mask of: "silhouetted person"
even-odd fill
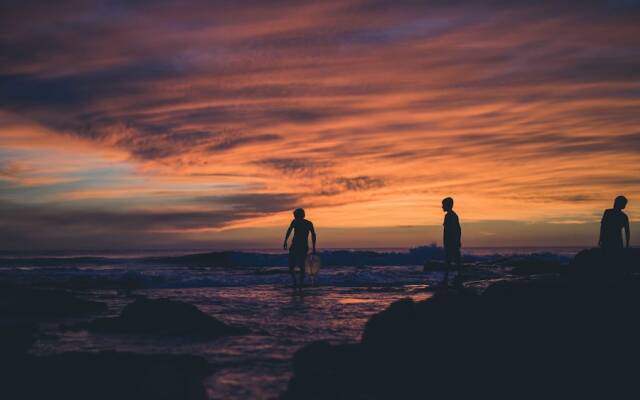
[[[298,208],[293,212],[294,218],[287,230],[284,242],[284,249],[288,249],[288,239],[293,230],[294,234],[289,251],[289,268],[293,281],[294,291],[297,287],[301,291],[305,273],[305,262],[309,248],[308,241],[309,234],[311,232],[314,255],[316,251],[316,234],[312,222],[304,218],[306,213],[302,208]],[[295,269],[297,266],[300,270],[299,277],[299,283],[296,279]]]
[[[606,250],[617,250],[629,247],[630,237],[630,231],[629,220],[627,216],[622,210],[626,207],[628,200],[623,196],[619,196],[614,200],[614,204],[613,208],[605,210],[604,214],[601,221],[599,244],[600,247]],[[622,230],[623,228],[625,232],[626,245],[623,245]]]
[[[442,209],[446,212],[443,225],[444,226],[443,241],[445,256],[446,270],[443,285],[448,285],[448,278],[452,263],[455,263],[455,267],[457,271],[457,275],[454,282],[458,286],[462,286],[461,263],[461,228],[458,216],[453,210],[454,200],[450,196],[442,200]]]

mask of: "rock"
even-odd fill
[[[362,369],[360,364],[362,360],[358,353],[362,347],[355,345],[333,345],[320,341],[304,347],[295,353],[293,360],[293,369],[298,372],[288,385],[288,392],[293,393],[304,392],[308,399],[349,398],[358,398],[357,393],[349,392],[349,389],[354,387],[347,382],[342,382],[341,379],[351,379],[353,375]]]
[[[0,398],[29,400],[52,399],[79,400],[91,399],[98,400],[128,399],[135,400],[207,400],[207,395],[202,382],[203,378],[213,372],[211,368],[204,358],[190,355],[149,355],[115,352],[86,353],[80,352],[73,352],[42,356],[28,354],[29,349],[35,340],[39,330],[35,323],[8,321],[0,321],[0,383]]]
[[[640,249],[630,248],[631,249],[609,250],[598,248],[584,249],[576,255],[569,268],[569,272],[574,280],[594,280],[599,281],[624,280],[631,274],[639,271],[640,265]]]
[[[433,398],[440,399],[477,398],[510,399],[522,397],[540,398],[623,397],[636,391],[633,376],[639,349],[640,326],[634,319],[640,304],[640,287],[629,285],[613,288],[603,288],[598,292],[565,279],[550,276],[544,278],[497,282],[479,296],[466,292],[444,291],[425,301],[400,300],[368,321],[360,344],[344,347],[327,344],[313,344],[298,351],[294,357],[294,375],[282,399],[412,399]]]
[[[529,264],[520,265],[515,267],[510,271],[514,275],[528,275],[551,274],[562,274],[567,272],[567,266],[560,263],[552,262],[533,262]]]
[[[0,361],[3,365],[3,378],[7,378],[6,384],[0,385],[0,398],[29,400],[46,399],[84,400],[88,399],[99,400],[129,399],[134,400],[207,400],[207,394],[201,382],[204,377],[212,372],[206,361],[201,357],[182,355],[146,355],[114,352],[84,353],[73,352],[41,357],[29,356],[17,359],[4,359]]]
[[[0,290],[0,316],[7,317],[50,317],[71,316],[105,311],[108,307],[104,303],[80,299],[70,292],[59,290],[40,289],[7,287]]]
[[[173,336],[193,336],[207,338],[216,338],[222,336],[247,333],[245,329],[230,326],[204,313],[193,305],[187,303],[165,299],[152,299],[140,298],[125,306],[119,317],[111,318],[100,318],[89,323],[87,328],[91,331],[105,333],[162,335]]]

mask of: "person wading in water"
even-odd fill
[[[298,208],[293,212],[294,218],[287,231],[284,242],[284,249],[289,249],[289,270],[292,276],[294,291],[297,290],[301,291],[304,279],[305,271],[305,262],[309,248],[308,239],[310,232],[312,237],[313,253],[316,254],[316,234],[312,222],[306,219],[304,209]],[[293,238],[290,246],[288,248],[288,240],[293,230],[294,232]],[[296,279],[295,267],[299,268],[299,279]]]

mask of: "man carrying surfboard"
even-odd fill
[[[316,234],[312,222],[306,219],[304,209],[298,208],[293,212],[294,217],[286,233],[283,249],[289,249],[289,269],[292,276],[294,290],[302,290],[305,272],[305,262],[309,248],[308,239],[310,233],[311,235],[314,255],[316,252]],[[294,233],[290,248],[288,246],[288,240],[293,230]],[[299,280],[296,279],[295,269],[296,267],[300,269],[299,276]]]

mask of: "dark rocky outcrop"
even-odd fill
[[[187,303],[165,299],[151,299],[141,298],[124,307],[119,317],[96,319],[88,324],[88,330],[103,333],[160,335],[175,336],[191,336],[211,339],[222,336],[246,333],[245,329],[228,325],[202,312],[195,306]]]
[[[548,274],[565,274],[567,271],[567,262],[554,254],[532,254],[524,256],[513,256],[501,260],[503,265],[508,265],[512,267],[511,274],[522,276],[525,275]]]
[[[10,287],[4,287],[0,289],[0,317],[18,317],[22,318],[33,317],[59,317],[80,315],[105,311],[108,307],[104,303],[86,300],[79,298],[70,292],[59,290]]]
[[[640,307],[640,283],[632,277],[596,286],[560,276],[551,275],[496,282],[480,295],[464,291],[444,291],[425,301],[402,300],[392,304],[388,309],[372,317],[367,324],[360,343],[349,346],[337,346],[325,343],[315,343],[297,351],[293,361],[294,374],[282,399],[444,399],[479,398],[505,399],[522,398],[579,398],[584,397],[621,398],[637,392],[634,377],[640,349],[640,326],[635,317]],[[608,262],[599,263],[601,270],[611,266]]]
[[[102,352],[100,353],[65,353],[49,356],[27,356],[16,358],[5,358],[0,362],[4,370],[3,377],[8,380],[0,387],[0,397],[6,399],[25,399],[106,400],[122,399],[141,400],[206,400],[207,396],[201,380],[212,371],[203,358],[184,355],[145,355],[129,353]]]
[[[616,281],[625,280],[632,274],[636,272],[640,272],[640,249],[631,248],[627,249],[610,250],[599,248],[584,249],[576,255],[569,267],[569,272],[573,280],[595,280],[600,282],[605,281]]]
[[[74,352],[43,356],[28,354],[29,349],[37,337],[38,331],[37,325],[32,323],[1,321],[0,329],[0,399],[40,400],[47,399],[84,400],[88,399],[101,400],[207,400],[207,395],[201,380],[213,372],[204,358],[187,355],[151,355],[116,352],[84,353]]]

